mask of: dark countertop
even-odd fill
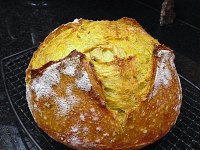
[[[82,1],[76,0],[70,1],[54,1],[56,0],[49,1],[47,6],[32,6],[28,4],[31,0],[17,1],[19,2],[7,1],[0,1],[0,59],[39,44],[51,31],[60,25],[67,22],[72,21],[76,18],[83,18],[97,20],[106,19],[111,20],[115,20],[125,16],[135,18],[153,37],[158,39],[162,43],[170,47],[174,50],[176,57],[175,61],[178,72],[198,86],[200,87],[200,18],[200,1],[196,0],[186,1],[188,0],[175,0],[175,8],[177,16],[174,24],[163,27],[159,27],[159,17],[162,0],[154,0],[150,1],[142,0],[104,1],[90,0]],[[0,150],[3,146],[6,149],[25,149],[23,142],[20,137],[22,131],[19,126],[16,118],[9,104],[8,99],[5,93],[1,73],[0,76],[0,143]]]

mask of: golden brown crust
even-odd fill
[[[48,45],[51,40],[63,31],[71,28],[75,31],[82,22],[80,19],[79,23],[71,23],[61,26],[49,36],[45,40],[34,54],[26,73],[27,81],[27,98],[29,106],[35,120],[41,129],[42,129],[55,140],[75,149],[134,149],[139,149],[163,137],[171,128],[175,123],[180,112],[181,100],[182,97],[181,92],[180,82],[173,62],[174,58],[173,51],[169,48],[160,44],[155,44],[152,55],[153,66],[151,74],[151,82],[146,97],[138,99],[138,109],[133,109],[129,114],[124,126],[121,125],[107,106],[104,91],[104,86],[97,74],[94,66],[92,62],[88,60],[84,54],[74,50],[62,59],[55,61],[51,61],[42,67],[36,69],[32,69],[32,65],[33,59],[39,55],[42,47]],[[107,64],[113,63],[122,68],[128,64],[128,60],[132,61],[136,58],[131,56],[127,59],[123,59],[115,58],[113,62],[108,62]],[[135,26],[142,27],[133,19],[127,18],[123,18],[119,20]],[[44,89],[45,85],[52,87]]]
[[[88,74],[89,77],[92,85],[91,91],[90,89],[89,93],[94,99],[99,101],[102,106],[105,106],[105,99],[103,91],[103,86],[101,82],[97,76],[95,71],[94,66],[91,62],[87,62],[84,58],[82,62],[83,64],[83,66]]]
[[[58,35],[64,30],[68,30],[69,29],[75,30],[77,26],[79,26],[81,24],[81,20],[79,20],[79,24],[75,24],[70,22],[71,23],[66,24],[66,25],[64,24],[55,29],[51,34],[51,36],[47,36],[41,44],[40,42],[40,44],[37,51],[35,51],[32,57],[33,58],[37,56],[39,51],[41,50],[39,49],[42,49],[45,45],[49,44],[50,41]],[[35,59],[31,59],[30,64],[29,62],[29,67],[27,68],[32,68],[32,61]]]

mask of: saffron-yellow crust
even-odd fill
[[[69,23],[62,25],[52,32],[40,45],[33,55],[26,73],[26,83],[29,107],[36,122],[47,134],[56,140],[70,147],[78,149],[137,149],[145,146],[159,139],[165,135],[175,123],[180,111],[181,101],[182,97],[181,92],[181,87],[174,63],[174,55],[171,49],[161,44],[147,33],[134,19],[128,18],[123,18],[116,21],[110,21],[106,20],[100,21],[95,21],[80,19],[78,21]],[[47,69],[54,64],[65,60],[70,61],[76,58],[80,60],[72,63],[76,70],[74,76],[68,75],[62,73],[62,65],[55,69],[59,69],[59,82],[51,86],[55,95],[42,96],[38,98],[35,85],[33,85],[33,81],[42,76]],[[59,109],[55,101],[61,97],[67,102],[69,98],[66,93],[66,88],[70,85],[72,88],[72,94],[78,97],[78,101],[69,112],[61,115],[58,113]],[[84,70],[87,73],[90,90],[80,89],[77,83],[78,77]],[[86,133],[84,129],[88,130]]]

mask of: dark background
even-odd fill
[[[200,87],[200,9],[200,0],[175,0],[175,9],[177,17],[174,24],[163,27],[159,27],[159,19],[162,0],[118,0],[114,1],[108,0],[87,0],[79,1],[81,0],[65,1],[43,1],[48,3],[48,5],[36,6],[31,6],[28,0],[22,1],[0,1],[0,60],[4,57],[24,50],[37,45],[54,29],[60,25],[74,20],[76,18],[80,18],[96,20],[108,19],[109,20],[115,20],[125,16],[128,17],[134,18],[143,26],[146,31],[161,42],[173,49],[176,56],[175,61],[178,73],[182,75],[195,84]],[[25,149],[23,142],[21,139],[22,132],[17,120],[10,106],[5,92],[1,74],[0,75],[0,150],[3,149]]]

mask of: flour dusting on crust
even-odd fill
[[[52,86],[58,84],[60,80],[60,74],[58,69],[57,69],[60,64],[61,63],[57,63],[52,65],[47,68],[46,69],[43,73],[42,76],[38,77],[34,79],[33,80],[31,87],[32,90],[35,91],[36,95],[36,99],[37,101],[43,96],[47,97],[47,98],[55,94],[53,90],[52,91]]]
[[[73,19],[75,20],[71,23],[79,23],[79,19],[75,18],[77,19]]]
[[[57,95],[56,100],[57,101],[55,101],[58,107],[59,115],[63,116],[64,115],[68,114],[74,107],[75,105],[79,103],[79,101],[80,101],[78,97],[72,94],[73,87],[70,85],[68,85],[66,89],[66,97],[62,98],[63,97],[58,97]]]
[[[73,135],[68,139],[68,143],[69,142],[74,146],[82,144],[81,140],[77,137],[77,136]]]
[[[157,93],[158,88],[162,85],[164,85],[167,89],[170,85],[169,86],[170,82],[172,79],[171,71],[169,67],[169,63],[171,63],[170,61],[173,59],[172,54],[169,50],[160,50],[157,54],[157,56],[159,60],[156,62],[158,62],[157,66],[158,65],[156,72],[155,80],[154,84],[154,88],[150,96],[151,98],[151,96],[155,96]]]
[[[164,84],[164,85],[168,87],[169,85],[169,83],[172,78],[172,76],[169,69],[167,65],[169,61],[171,55],[169,51],[167,50],[161,50],[158,54],[159,57],[162,57],[161,60],[158,65],[159,68],[157,72],[156,77],[157,77],[155,83],[159,83],[160,82]],[[163,54],[163,58],[162,56]]]
[[[69,113],[73,108],[79,101],[77,97],[73,95],[71,95],[65,98],[57,97],[56,98],[56,104],[58,105],[58,109],[61,116],[62,116]]]
[[[81,121],[85,121],[85,117],[83,113],[80,113],[80,119]]]
[[[61,73],[66,74],[64,75],[75,76],[75,72],[78,65],[80,65],[80,56],[78,55],[75,57],[69,58],[65,60],[62,61],[63,67],[61,70]]]
[[[61,61],[51,65],[45,69],[41,76],[39,77],[34,78],[31,85],[31,90],[33,90],[35,92],[36,96],[36,100],[39,101],[39,100],[42,96],[46,96],[44,97],[48,98],[52,96],[57,96],[52,88],[53,85],[57,85],[60,81],[60,78],[61,74],[62,74],[75,77],[76,79],[76,84],[78,88],[87,92],[91,90],[91,86],[90,80],[87,73],[83,67],[81,65],[80,58],[80,54],[75,55],[77,56],[72,56],[71,58],[67,58]],[[80,78],[78,75],[76,75],[77,67],[82,67],[82,69],[78,72],[77,73],[82,75],[81,76]],[[74,97],[70,97],[71,100]]]
[[[75,72],[76,68],[73,66],[66,66],[66,68],[62,70],[62,74],[63,73],[70,76],[75,76]]]
[[[89,79],[88,75],[86,71],[83,71],[82,74],[81,78],[76,79],[76,83],[77,87],[81,89],[82,90],[86,91],[90,91],[91,90],[91,86],[92,86]]]
[[[71,132],[76,133],[79,131],[79,126],[72,126],[71,128]]]

